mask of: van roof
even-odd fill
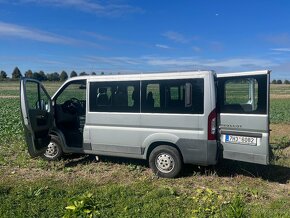
[[[204,77],[205,75],[214,74],[214,71],[182,71],[180,72],[172,72],[144,73],[135,74],[105,75],[93,75],[79,76],[71,78],[68,81],[87,79],[94,81],[104,81],[109,80],[107,81],[118,80],[137,80],[162,79],[183,78],[190,78],[194,77],[195,78]]]
[[[223,73],[217,74],[217,76],[218,78],[227,77],[244,76],[249,76],[253,74],[258,75],[263,75],[268,74],[272,71],[268,70],[260,70],[258,71],[253,71],[241,72],[227,73]]]

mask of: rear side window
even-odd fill
[[[148,81],[142,81],[142,99],[141,110],[142,112],[157,113],[179,113],[198,114],[202,114],[204,110],[204,79],[183,79],[181,80],[170,80]]]
[[[252,77],[244,77],[234,78],[236,77],[228,78],[219,78],[218,84],[218,88],[219,92],[218,101],[219,109],[221,113],[232,113],[255,114],[265,114],[267,110],[267,76],[254,76]]]
[[[90,111],[93,112],[140,112],[140,81],[128,81],[124,82],[90,82]]]

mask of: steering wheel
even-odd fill
[[[63,105],[64,110],[72,114],[80,114],[82,111],[83,110],[81,101],[78,99],[74,97],[66,101]]]

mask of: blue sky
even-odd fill
[[[272,78],[281,79],[290,79],[290,1],[284,0],[243,0],[238,1],[214,0],[182,0],[178,1],[162,0],[102,0],[98,1],[88,0],[0,0],[0,70],[4,70],[10,75],[15,66],[19,67],[22,73],[28,70],[37,71],[43,70],[47,73],[74,70],[78,72],[114,73],[147,72],[183,70],[214,70],[218,72],[227,72],[268,69],[273,71]]]

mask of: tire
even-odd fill
[[[59,160],[61,157],[63,153],[61,146],[61,143],[58,137],[53,135],[51,135],[51,139],[47,149],[43,155],[41,157],[46,160],[52,161]]]
[[[179,151],[175,148],[170,146],[164,145],[160,145],[152,150],[149,157],[149,165],[152,170],[157,176],[167,178],[173,178],[177,177],[180,173],[182,168],[183,163]]]

